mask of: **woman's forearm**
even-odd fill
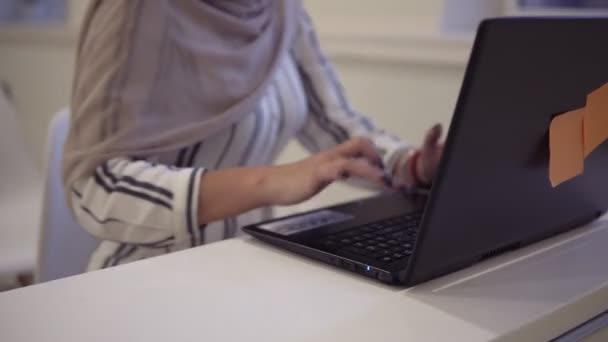
[[[272,204],[272,195],[268,186],[267,167],[240,167],[214,171],[210,171],[203,175],[200,183],[199,196],[199,210],[198,217],[200,225],[229,217],[235,216],[245,212]]]

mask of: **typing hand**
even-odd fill
[[[429,186],[436,174],[443,151],[445,145],[440,141],[442,134],[442,127],[439,123],[430,128],[426,133],[423,144],[420,148],[412,150],[402,157],[401,162],[397,164],[397,168],[395,171],[396,178],[399,186]]]
[[[444,148],[444,144],[440,141],[442,134],[442,127],[440,124],[436,124],[426,134],[423,145],[420,149],[419,163],[417,165],[417,170],[416,170],[419,180],[424,184],[430,184],[435,176],[437,171]]]
[[[387,188],[392,186],[391,181],[385,177],[381,157],[378,153],[372,141],[364,138],[355,138],[329,150],[316,154],[299,162],[267,168],[269,202],[274,205],[287,205],[299,203],[310,198],[335,181],[355,177],[371,181]]]

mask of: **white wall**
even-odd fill
[[[409,141],[416,142],[420,140],[424,130],[435,122],[448,124],[459,88],[468,51],[468,43],[449,41],[437,35],[443,0],[413,1],[407,0],[308,0],[307,4],[321,34],[322,43],[334,61],[352,101],[360,110]],[[7,80],[13,88],[30,147],[37,160],[41,160],[47,125],[52,114],[68,103],[74,58],[75,35],[73,27],[65,32],[40,34],[33,33],[23,34],[0,31],[0,79]],[[360,196],[366,193],[335,186],[321,194],[318,198],[301,206],[288,209],[288,211],[319,206]],[[294,160],[304,156],[303,151],[291,144],[280,161]],[[82,11],[82,3],[80,3],[71,22],[77,22]]]
[[[1,43],[0,48],[0,79],[8,81],[15,96],[17,109],[19,113],[28,143],[28,148],[39,164],[42,159],[42,154],[47,132],[47,126],[52,114],[65,105],[69,98],[74,58],[72,46],[50,44],[46,45],[39,45],[12,43]]]
[[[28,143],[28,147],[37,162],[41,163],[47,131],[47,126],[53,114],[68,103],[73,72],[74,57],[78,28],[83,17],[89,0],[68,0],[69,6],[68,19],[66,25],[61,26],[57,25],[42,28],[4,27],[0,28],[0,80],[7,81],[12,89]]]

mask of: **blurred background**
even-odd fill
[[[483,18],[514,15],[605,15],[608,11],[608,0],[304,0],[319,31],[322,46],[337,68],[347,93],[357,109],[373,117],[381,126],[414,143],[419,142],[424,131],[436,122],[449,125],[477,25]],[[4,96],[8,101],[0,114],[4,117],[0,123],[0,136],[12,137],[13,141],[1,140],[14,148],[2,150],[0,175],[0,288],[30,282],[37,258],[42,190],[46,172],[48,125],[54,115],[69,103],[75,49],[81,20],[89,0],[0,0],[0,79]],[[336,184],[308,203],[276,210],[279,215],[304,210],[369,195],[369,192]],[[15,190],[8,185],[24,181],[31,185],[30,194],[21,212],[12,208]],[[306,154],[296,143],[286,147],[279,163],[299,159]],[[14,159],[27,159],[21,170],[30,167],[32,172],[10,172],[1,170]],[[8,220],[9,215],[28,216],[28,224],[22,228],[22,219]]]

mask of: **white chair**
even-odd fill
[[[61,168],[63,149],[66,140],[69,127],[69,111],[65,109],[56,114],[49,126],[48,142],[46,158],[46,180],[44,190],[44,197],[41,222],[41,233],[39,249],[38,268],[34,278],[36,282],[44,282],[78,274],[84,272],[90,256],[98,244],[97,240],[89,234],[76,222],[67,206],[61,176]]]
[[[35,270],[38,238],[39,217],[42,189],[42,180],[41,173],[37,168],[26,147],[26,143],[14,107],[7,98],[4,92],[0,91],[0,234],[0,277],[7,278],[25,274],[30,274]]]

